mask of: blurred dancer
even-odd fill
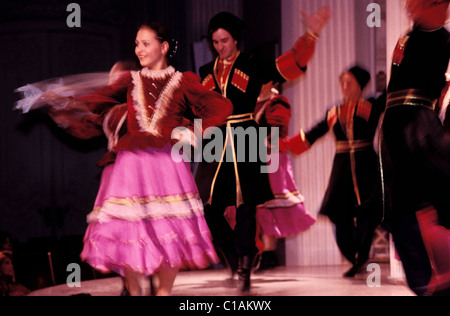
[[[250,291],[250,273],[254,258],[258,250],[255,244],[256,226],[256,206],[274,198],[270,186],[268,175],[260,171],[265,164],[259,155],[258,162],[250,162],[250,146],[246,143],[245,154],[234,145],[237,140],[235,135],[231,132],[231,127],[255,130],[259,139],[258,125],[253,116],[256,104],[262,85],[271,81],[279,83],[294,79],[304,74],[308,63],[314,53],[316,40],[329,19],[329,8],[323,8],[310,17],[305,14],[307,30],[304,36],[300,37],[289,52],[267,63],[256,60],[238,50],[245,23],[232,14],[225,12],[219,13],[210,20],[208,31],[208,38],[214,53],[218,55],[216,59],[200,68],[200,75],[206,88],[219,92],[233,103],[234,111],[223,128],[224,133],[227,137],[222,152],[222,157],[233,157],[232,161],[209,162],[203,161],[198,166],[196,177],[201,197],[205,205],[205,217],[211,230],[216,248],[224,254],[232,270],[237,272],[241,281],[241,292]],[[230,206],[236,206],[236,228],[232,230],[224,217],[225,209]],[[238,161],[243,153],[246,161]]]
[[[306,211],[304,203],[304,198],[300,193],[295,182],[292,168],[288,152],[280,149],[278,155],[279,165],[275,172],[269,173],[269,180],[274,199],[268,201],[263,204],[257,206],[257,211],[256,216],[260,241],[257,238],[257,244],[261,253],[255,265],[259,271],[276,267],[278,264],[278,259],[275,252],[277,248],[278,239],[295,236],[309,229],[317,220]],[[279,137],[283,138],[288,135],[288,129],[291,116],[291,106],[289,100],[280,94],[271,82],[263,86],[263,87],[256,106],[254,116],[257,123],[263,128],[279,128]],[[234,207],[227,208],[226,217],[233,229],[236,223],[235,221],[236,211]],[[266,141],[269,150],[277,150],[278,143],[272,149],[271,139],[270,135]]]
[[[300,193],[294,180],[293,171],[288,153],[289,152],[280,150],[279,155],[279,166],[275,172],[269,174],[269,180],[274,199],[257,206],[257,211],[256,218],[261,231],[263,250],[258,268],[258,270],[269,269],[275,267],[278,263],[278,259],[275,253],[278,239],[294,236],[307,230],[317,221],[307,212],[304,203],[304,198]],[[261,127],[274,128],[279,128],[279,138],[285,138],[288,134],[288,129],[291,116],[291,106],[287,98],[281,96],[271,82],[263,87],[262,91],[255,110],[255,120]],[[269,137],[268,142],[269,149],[272,149]]]
[[[296,136],[289,139],[286,144],[294,155],[299,155],[306,151],[320,138],[332,129],[336,140],[336,153],[329,182],[319,214],[327,215],[335,225],[336,242],[342,254],[352,265],[351,269],[344,273],[344,277],[353,277],[356,273],[361,272],[368,259],[374,233],[382,218],[381,190],[377,156],[373,147],[373,142],[380,117],[384,110],[385,103],[381,97],[379,101],[369,101],[362,98],[362,94],[370,79],[370,74],[364,69],[358,66],[354,66],[343,73],[340,78],[340,84],[344,103],[327,111],[325,118],[307,132],[302,132]]]
[[[52,107],[66,107],[73,108],[74,104],[84,104],[94,116],[90,115],[89,124],[104,126],[106,135],[111,138],[109,150],[116,154],[103,171],[99,190],[93,210],[88,216],[89,225],[86,232],[81,257],[96,269],[105,272],[113,271],[125,277],[130,295],[148,295],[148,275],[158,274],[159,284],[156,295],[169,295],[178,270],[183,268],[196,269],[204,268],[217,259],[211,240],[211,236],[203,216],[203,207],[188,163],[175,161],[172,157],[172,131],[182,123],[184,113],[189,107],[196,116],[203,119],[203,128],[223,124],[226,118],[232,111],[232,104],[220,95],[205,89],[195,74],[177,72],[169,63],[176,52],[176,44],[168,28],[159,23],[145,24],[137,32],[135,53],[144,69],[138,71],[126,72],[111,84],[87,96],[74,98],[60,96],[49,91],[40,97]],[[122,116],[124,108],[127,121],[125,133],[113,133],[109,135],[109,130],[117,132]],[[127,105],[116,112],[110,112],[122,103],[124,97]]]
[[[449,1],[411,0],[407,2],[407,9],[414,23],[412,31],[400,39],[393,55],[392,72],[388,88],[387,107],[382,126],[381,159],[387,206],[394,243],[404,268],[409,287],[418,295],[450,295],[450,252],[449,248],[450,202],[448,195],[450,191],[450,137],[445,131],[435,109],[446,83],[445,73],[448,66],[450,54],[450,36],[444,25],[448,16]]]
[[[97,113],[93,113],[86,103],[82,102],[70,102],[62,108],[56,106],[47,108],[48,114],[57,125],[67,133],[75,137],[82,139],[88,139],[99,136],[104,135],[108,137],[110,149],[114,147],[117,142],[118,134],[120,130],[126,128],[126,95],[117,98],[116,101],[121,103],[105,111],[105,118],[100,117]],[[124,60],[115,63],[108,74],[108,84],[111,85],[126,71],[136,71],[140,69],[139,65],[132,60],[128,61]],[[62,85],[61,89],[77,91],[77,94],[81,93],[78,88],[78,84],[70,85]],[[110,151],[109,155],[105,155],[102,161],[114,154]],[[78,75],[79,80],[83,81],[85,75]],[[99,162],[98,166],[103,167],[106,163]],[[51,92],[45,94],[48,96]],[[120,123],[116,120],[121,120]]]

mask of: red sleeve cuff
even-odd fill
[[[311,146],[307,139],[306,139],[305,135],[303,131],[302,130],[299,134],[293,137],[288,139],[288,146],[291,152],[295,155],[299,155],[303,153],[308,150]]]
[[[295,57],[294,52],[293,50],[289,50],[288,52],[282,55],[276,59],[276,65],[279,72],[283,77],[284,79],[288,81],[293,80],[299,77],[304,74],[304,69],[301,68],[297,65]]]

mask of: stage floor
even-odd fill
[[[392,280],[389,276],[389,264],[381,264],[379,287],[373,286],[376,279],[372,278],[373,274],[369,272],[365,275],[360,275],[354,278],[345,278],[341,276],[350,266],[290,267],[281,267],[252,275],[252,287],[251,296],[410,296],[414,295],[401,280]],[[203,271],[187,271],[179,273],[174,285],[172,296],[241,296],[236,287],[238,281],[229,279],[228,270],[205,270]],[[122,281],[120,277],[112,277],[81,282],[81,287],[70,287],[66,284],[43,289],[32,292],[29,296],[65,296],[80,295],[103,296],[119,296],[122,290]]]

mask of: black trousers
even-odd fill
[[[362,265],[368,261],[375,230],[381,222],[381,214],[379,210],[371,207],[364,206],[362,207],[357,207],[354,213],[352,212],[346,216],[342,216],[334,221],[336,232],[336,242],[341,252],[348,261],[355,265]]]
[[[432,269],[426,248],[424,244],[419,225],[415,213],[403,214],[400,216],[393,219],[392,222],[391,227],[393,239],[397,252],[401,260],[405,273],[408,285],[413,292],[418,295],[426,295],[432,274]]]
[[[255,240],[256,236],[256,206],[252,205],[242,205],[236,209],[236,225],[234,230],[231,228],[224,215],[227,206],[207,205],[205,207],[205,218],[211,232],[214,246],[223,251],[234,252],[239,256],[256,255],[258,251]]]

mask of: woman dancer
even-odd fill
[[[142,25],[137,34],[135,52],[143,68],[141,71],[125,72],[112,84],[88,96],[75,98],[63,98],[53,93],[45,93],[42,97],[49,106],[73,105],[80,102],[85,105],[97,118],[90,117],[89,124],[100,123],[107,129],[117,114],[109,110],[122,103],[121,99],[126,95],[126,132],[110,135],[114,141],[110,143],[110,151],[116,154],[104,169],[93,211],[87,217],[89,225],[84,238],[84,246],[81,257],[97,270],[104,272],[114,271],[125,277],[130,295],[148,295],[148,276],[158,274],[159,286],[156,295],[170,295],[178,269],[203,269],[217,259],[203,214],[203,207],[188,163],[172,159],[172,131],[182,123],[184,112],[190,107],[195,115],[203,119],[202,128],[223,124],[232,111],[232,104],[217,93],[208,91],[202,87],[197,76],[191,73],[180,73],[168,64],[176,51],[176,43],[167,27],[159,23]]]
[[[276,171],[269,174],[269,181],[274,197],[274,199],[257,206],[256,218],[261,229],[262,241],[264,247],[260,260],[259,270],[276,266],[278,260],[274,252],[277,244],[277,239],[293,236],[308,230],[317,220],[305,210],[304,198],[299,192],[293,177],[293,172],[288,152],[280,149],[278,155],[279,165]],[[291,116],[291,108],[289,100],[283,96],[282,97],[271,82],[263,87],[259,100],[255,110],[255,120],[262,127],[275,128],[279,128],[279,137],[282,138],[288,136],[288,128]],[[270,143],[268,139],[268,146],[271,147]]]

